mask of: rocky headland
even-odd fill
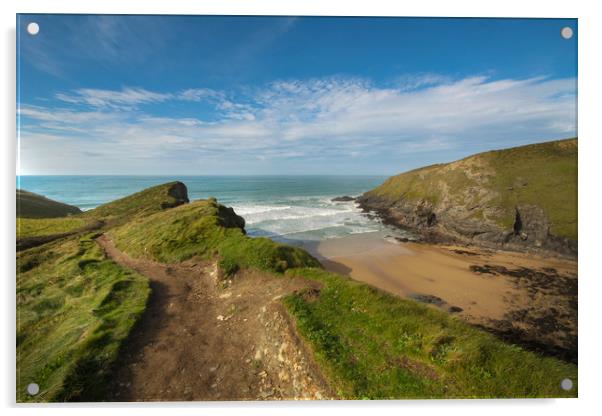
[[[529,251],[558,254],[573,257],[577,256],[577,138],[480,153],[452,163],[434,165],[414,170],[389,178],[380,186],[360,196],[357,201],[364,211],[377,213],[384,222],[417,232],[425,241],[473,245],[517,251]]]

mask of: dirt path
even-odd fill
[[[257,272],[240,272],[230,281],[218,281],[215,263],[189,262],[167,265],[145,260],[133,259],[117,249],[104,234],[96,240],[111,259],[124,267],[133,269],[149,278],[152,291],[148,307],[140,323],[132,333],[119,360],[113,388],[107,400],[112,401],[253,400],[296,399],[319,399],[331,397],[328,387],[312,359],[298,338],[279,299],[283,295],[309,286],[311,282],[300,279],[278,278]]]

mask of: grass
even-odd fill
[[[577,241],[577,139],[566,140],[526,146],[499,151],[488,152],[482,156],[497,173],[491,177],[491,186],[500,193],[498,204],[505,209],[505,215],[501,220],[504,225],[509,226],[513,223],[514,217],[513,208],[519,204],[527,204],[540,206],[544,211],[551,224],[551,232],[556,235],[567,237]]]
[[[302,336],[311,346],[322,369],[340,397],[351,399],[507,397],[575,397],[576,388],[569,392],[560,389],[560,379],[578,380],[576,366],[532,353],[506,343],[451,316],[413,301],[401,299],[321,269],[320,263],[305,251],[263,238],[250,238],[244,234],[244,220],[212,198],[174,207],[183,201],[182,194],[174,196],[172,183],[159,186],[102,206],[79,216],[56,220],[27,220],[32,235],[75,227],[78,220],[109,219],[103,229],[121,250],[134,257],[151,259],[165,263],[177,263],[191,258],[216,259],[223,275],[230,276],[244,268],[254,268],[273,274],[274,278],[297,276],[318,281],[323,285],[318,297],[296,293],[285,298],[285,304],[293,317]],[[103,398],[113,363],[122,344],[144,310],[150,291],[146,278],[107,259],[89,234],[52,242],[17,253],[17,401],[99,400]],[[33,399],[24,393],[29,382],[37,382],[42,389]],[[493,152],[491,164],[507,163]],[[458,184],[470,179],[454,172]],[[496,180],[505,184],[503,176]]]
[[[55,218],[17,218],[17,232],[16,234],[18,239],[23,238],[55,235],[73,232],[86,226],[90,221],[79,216],[67,216],[69,217]]]
[[[145,278],[106,259],[102,251],[88,235],[81,238],[74,237],[64,241],[51,243],[19,253],[17,259],[17,402],[34,401],[96,400],[102,397],[111,365],[116,357],[121,344],[144,310],[150,291]],[[25,393],[26,386],[33,381],[40,386],[40,393],[33,398]]]
[[[173,207],[188,201],[184,186],[184,195],[178,193],[183,185],[179,182],[172,182],[155,186],[125,197],[102,205],[94,209],[85,212],[84,216],[99,219],[112,219],[122,223],[135,217],[148,215],[169,208]]]
[[[569,378],[577,383],[577,367],[552,358],[546,358],[506,343],[449,315],[415,302],[398,298],[361,283],[318,269],[294,269],[287,272],[286,276],[297,276],[320,281],[323,286],[318,297],[307,297],[302,293],[290,295],[285,300],[285,305],[296,320],[298,329],[311,346],[320,365],[340,397],[348,399],[451,398],[572,397],[577,396],[577,387],[568,393],[559,386],[562,379]]]
[[[474,218],[483,218],[484,208],[491,208],[496,214],[489,219],[504,229],[511,229],[515,216],[515,207],[519,205],[536,205],[542,208],[551,225],[551,234],[577,240],[577,138],[511,148],[478,154],[452,163],[429,166],[404,173],[387,179],[384,183],[366,194],[393,203],[402,199],[416,202],[424,200],[436,206],[444,201],[458,210],[462,208]]]
[[[434,165],[415,170],[389,178],[379,187],[369,192],[392,202],[396,201],[403,198],[413,201],[425,200],[436,206],[442,199],[441,185],[445,184],[447,188],[446,192],[453,197],[461,197],[462,191],[471,186],[475,186],[476,182],[470,179],[462,169],[454,170],[443,170],[444,165]],[[464,201],[456,201],[461,203]]]
[[[181,262],[196,256],[206,259],[217,257],[221,271],[226,275],[234,274],[239,268],[252,267],[262,270],[280,273],[290,268],[299,267],[320,267],[319,262],[303,250],[275,242],[266,238],[248,238],[241,227],[245,221],[213,199],[194,202],[148,216],[138,218],[110,231],[110,235],[119,249],[134,257],[144,257],[165,263]]]
[[[34,193],[23,190],[17,189],[16,193],[17,211],[17,217],[30,218],[49,218],[64,217],[69,215],[73,215],[81,213],[81,210],[77,207],[55,201]]]

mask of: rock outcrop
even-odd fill
[[[142,216],[149,215],[167,209],[176,207],[189,202],[187,189],[184,183],[178,181],[174,181],[145,189],[141,191],[117,200],[106,203],[84,213],[85,216],[96,218],[111,218],[118,221],[124,222],[130,219],[134,216]]]
[[[173,200],[164,202],[162,204],[163,209],[175,207],[189,202],[186,185],[180,181],[176,181],[169,186],[167,193],[169,197],[173,198]]]
[[[357,198],[353,197],[345,195],[345,196],[336,197],[331,199],[332,202],[349,202],[357,200],[355,199]]]
[[[429,166],[390,178],[380,186],[359,197],[357,201],[364,210],[376,212],[384,222],[416,231],[427,241],[472,244],[493,248],[501,248],[520,251],[533,250],[546,251],[572,256],[577,254],[577,139],[571,139],[478,154],[453,163]]]
[[[208,199],[217,206],[217,214],[219,225],[226,228],[240,228],[246,235],[245,225],[245,221],[243,217],[236,214],[233,208],[229,207],[219,204],[215,198]]]

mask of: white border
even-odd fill
[[[459,415],[502,415],[532,412],[554,415],[593,413],[598,404],[601,368],[599,308],[602,276],[596,258],[601,233],[600,174],[602,136],[599,128],[601,91],[599,77],[602,73],[600,47],[602,22],[593,1],[543,1],[507,0],[496,2],[465,0],[426,0],[403,2],[379,0],[360,1],[352,0],[225,0],[217,1],[163,0],[113,0],[95,1],[55,0],[51,2],[40,0],[3,0],[0,4],[3,35],[1,62],[3,98],[0,102],[3,131],[2,146],[2,226],[0,254],[4,272],[2,276],[3,315],[1,357],[3,361],[0,388],[3,405],[9,407],[9,413],[38,414],[43,409],[51,413],[105,415],[122,407],[117,405],[98,405],[84,410],[81,405],[57,405],[42,407],[14,406],[15,297],[14,235],[15,223],[14,175],[15,171],[15,13],[112,13],[135,14],[240,14],[301,15],[399,16],[514,17],[564,17],[579,18],[579,231],[580,252],[579,273],[579,324],[579,400],[509,400],[370,402],[252,403],[208,403],[141,405],[124,405],[128,414],[161,415],[166,413],[191,414],[205,413],[258,415],[281,414],[330,414],[341,411],[351,415],[358,415],[373,411],[379,414],[397,414],[401,413]]]

